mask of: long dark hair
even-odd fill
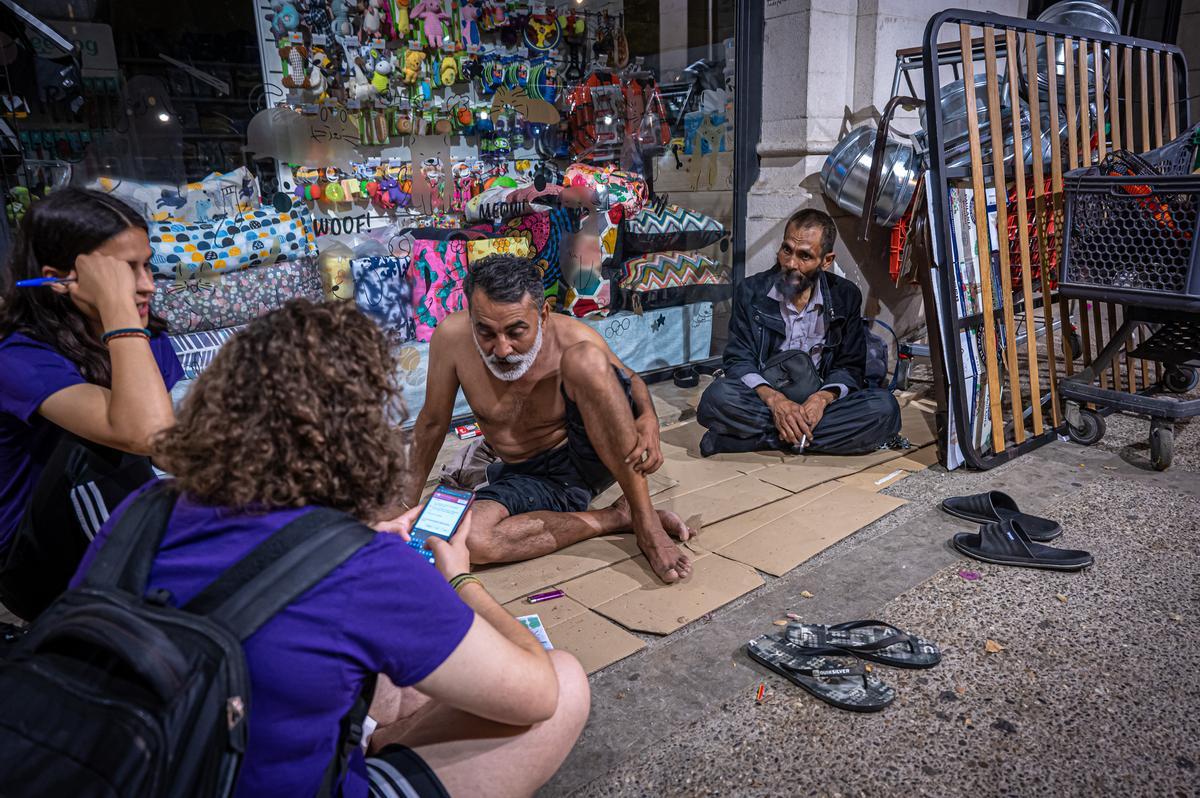
[[[23,218],[8,267],[0,278],[0,340],[17,331],[49,345],[77,366],[86,381],[106,387],[111,386],[111,366],[107,349],[93,331],[87,319],[68,295],[45,289],[17,289],[16,281],[42,276],[42,266],[50,266],[65,273],[74,269],[77,256],[96,250],[109,239],[132,227],[148,230],[147,222],[127,204],[112,196],[93,190],[67,188],[53,193],[32,205]],[[164,331],[167,326],[163,320],[152,315],[149,325],[153,333]]]

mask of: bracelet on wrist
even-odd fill
[[[462,573],[450,579],[449,583],[456,592],[461,591],[462,587],[470,583],[479,584],[482,588],[482,582],[475,576],[468,573]]]
[[[104,332],[101,336],[101,341],[106,344],[110,341],[117,338],[139,336],[149,340],[151,336],[151,331],[147,328],[120,328]]]

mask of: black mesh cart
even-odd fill
[[[1147,160],[1154,171],[1175,173],[1108,177],[1101,174],[1068,175],[1065,181],[1066,210],[1063,273],[1059,291],[1064,296],[1123,305],[1125,318],[1090,365],[1059,383],[1071,439],[1090,445],[1103,438],[1107,413],[1126,412],[1150,417],[1151,461],[1158,471],[1170,466],[1173,450],[1173,421],[1200,414],[1200,399],[1181,399],[1172,394],[1186,394],[1196,386],[1200,354],[1200,276],[1197,217],[1200,212],[1200,177],[1189,174],[1195,158],[1187,136]],[[1140,326],[1149,333],[1129,356],[1162,364],[1161,379],[1140,392],[1125,392],[1096,385],[1097,377],[1110,367]]]

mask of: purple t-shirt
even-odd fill
[[[33,339],[21,333],[14,333],[0,341],[0,552],[4,551],[24,515],[28,501],[45,464],[58,442],[62,429],[39,414],[38,409],[45,400],[62,389],[86,382],[75,365],[50,345]],[[150,345],[167,389],[171,389],[183,376],[183,371],[167,336],[160,334],[152,338]]]
[[[251,680],[249,739],[236,791],[237,796],[315,795],[334,752],[341,719],[357,698],[369,673],[385,673],[396,685],[409,686],[427,677],[456,649],[475,617],[435,568],[397,535],[381,533],[328,576],[271,619],[243,643]],[[168,589],[173,606],[183,605],[266,538],[312,508],[286,509],[257,515],[202,505],[184,496],[177,502],[149,578],[148,590]],[[78,586],[115,521],[146,485],[119,505],[91,544],[71,585]],[[366,768],[361,752],[354,752],[342,794],[350,798],[368,795]]]

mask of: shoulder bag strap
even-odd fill
[[[186,611],[209,616],[226,626],[241,640],[245,640],[274,615],[316,584],[372,539],[376,533],[347,514],[326,508],[316,508],[283,527],[224,572],[212,583],[183,607]]]
[[[149,574],[178,496],[172,481],[163,480],[148,489],[131,503],[116,522],[87,572],[83,584],[91,588],[116,588],[140,596],[144,593]]]

